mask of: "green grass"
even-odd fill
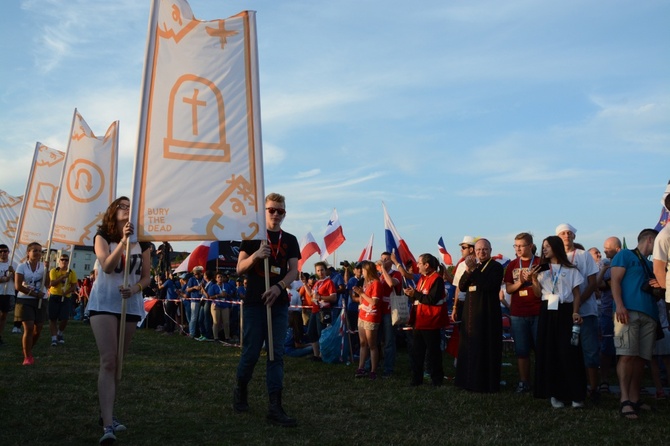
[[[408,387],[409,375],[406,350],[399,350],[396,376],[388,380],[353,379],[355,366],[319,364],[300,358],[285,358],[284,408],[300,422],[297,429],[284,429],[266,425],[265,356],[261,357],[250,386],[250,413],[236,415],[231,408],[231,394],[240,350],[213,343],[199,343],[182,336],[164,336],[151,330],[139,330],[135,336],[125,366],[116,406],[116,414],[128,427],[128,431],[119,433],[117,444],[136,445],[390,445],[505,444],[665,444],[668,436],[667,420],[670,404],[647,398],[657,410],[632,423],[618,417],[618,396],[606,394],[598,406],[589,405],[584,409],[552,409],[548,401],[514,394],[515,367],[503,366],[503,378],[509,383],[500,393],[491,395],[472,394],[458,389],[448,380],[443,388]],[[52,347],[44,336],[35,349],[36,363],[34,367],[21,367],[20,336],[9,334],[11,324],[4,330],[5,345],[0,348],[0,444],[4,446],[33,444],[84,445],[97,444],[100,434],[96,385],[98,356],[90,328],[79,322],[71,322],[66,333],[66,346]],[[454,376],[452,359],[445,355],[445,370],[448,376]],[[504,362],[513,363],[513,358],[505,357]]]

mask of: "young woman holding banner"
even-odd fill
[[[98,379],[98,392],[101,415],[101,421],[104,431],[100,440],[100,444],[110,444],[116,440],[115,433],[127,429],[113,415],[114,404],[118,382],[116,374],[118,361],[122,359],[118,357],[118,345],[121,320],[122,299],[126,299],[126,311],[124,345],[124,356],[127,351],[137,324],[145,314],[141,289],[150,285],[150,243],[131,243],[127,287],[124,287],[124,274],[126,258],[126,249],[134,230],[133,226],[129,221],[130,203],[128,197],[119,197],[109,206],[94,238],[94,247],[97,260],[96,269],[98,273],[92,288],[89,301],[90,323],[100,355],[100,363]]]

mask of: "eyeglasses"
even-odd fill
[[[130,205],[123,204],[119,204],[117,207],[117,209],[125,210],[129,210],[130,209]]]
[[[285,209],[269,207],[270,208],[266,208],[266,209],[269,213],[273,215],[276,213],[280,215],[284,215],[286,212],[286,210]]]
[[[9,251],[10,250],[4,249],[0,249],[0,253],[8,253]]]
[[[513,248],[518,249],[522,249],[528,246],[529,245],[513,245]]]

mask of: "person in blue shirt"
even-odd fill
[[[201,293],[204,283],[203,273],[204,268],[200,266],[193,267],[193,276],[187,281],[186,290],[190,305],[189,334],[193,339],[197,339],[205,333],[199,333],[200,311],[202,292]]]
[[[162,275],[158,277],[157,285],[160,291],[164,291],[165,299],[166,299],[164,303],[166,316],[167,316],[164,327],[164,332],[168,334],[173,334],[175,330],[176,324],[177,311],[179,302],[179,297],[177,291],[177,287],[174,282],[172,273],[168,273],[166,277]]]
[[[622,249],[613,257],[611,265],[611,288],[615,311],[614,324],[614,344],[619,358],[617,366],[620,388],[620,415],[627,419],[638,419],[640,410],[651,410],[650,406],[642,402],[640,398],[641,380],[644,372],[645,362],[651,360],[656,336],[656,327],[658,319],[658,307],[650,289],[659,286],[652,272],[653,265],[647,257],[653,253],[654,241],[659,232],[654,229],[645,229],[639,234],[637,247],[633,250]]]

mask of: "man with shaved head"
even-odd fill
[[[600,298],[598,303],[599,325],[601,334],[600,353],[600,380],[599,391],[603,393],[609,393],[609,377],[616,355],[613,340],[614,327],[613,316],[613,301],[611,287],[611,261],[618,252],[623,248],[620,239],[616,237],[610,237],[605,240],[603,247],[603,252],[606,257],[602,260],[600,270],[597,275],[597,286],[600,291]]]

